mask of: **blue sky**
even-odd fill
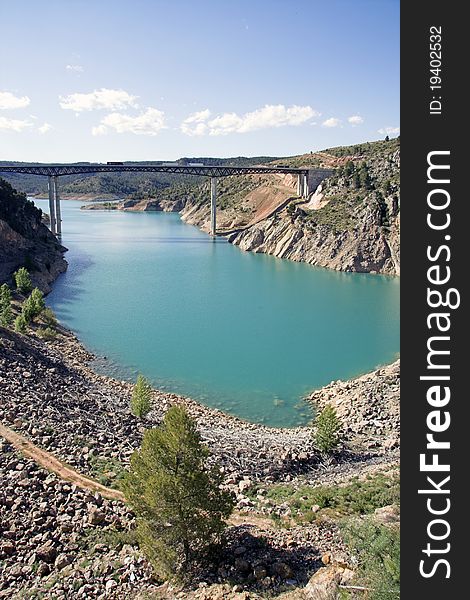
[[[293,155],[329,147],[398,135],[399,118],[399,0],[196,0],[54,0],[13,2],[0,0],[1,47],[0,108],[0,159],[50,162],[126,160],[171,160],[183,156]]]

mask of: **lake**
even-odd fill
[[[399,350],[399,279],[385,276],[337,272],[260,254],[244,252],[222,239],[213,240],[195,227],[182,222],[178,214],[80,210],[83,201],[62,200],[63,244],[70,249],[66,256],[70,268],[56,282],[47,302],[63,324],[73,330],[88,348],[99,356],[94,367],[99,371],[122,379],[133,379],[141,372],[159,389],[182,394],[250,421],[288,427],[307,423],[312,417],[310,409],[302,399],[308,392],[336,380],[353,377],[395,359]],[[47,213],[47,200],[34,200]]]

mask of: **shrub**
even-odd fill
[[[357,573],[359,582],[372,590],[367,595],[368,600],[398,600],[400,596],[400,538],[398,526],[388,526],[376,524],[370,518],[358,523],[354,521],[343,525],[343,537],[350,548],[358,563]]]
[[[326,405],[320,414],[315,420],[316,430],[314,434],[314,440],[317,447],[322,453],[329,454],[333,452],[340,442],[340,435],[341,423],[336,413],[336,410],[330,405]]]
[[[37,316],[45,309],[45,305],[43,293],[38,288],[34,288],[31,293],[31,298],[33,303],[34,303],[36,310],[36,316]]]
[[[166,577],[180,574],[183,567],[200,557],[214,544],[220,541],[225,525],[224,521],[232,512],[234,504],[231,493],[221,490],[222,475],[218,466],[207,467],[208,449],[202,442],[194,421],[183,407],[175,406],[167,411],[163,422],[158,428],[147,430],[144,435],[141,449],[132,455],[129,472],[125,475],[121,488],[137,517],[137,535],[142,549],[160,577]]]
[[[25,267],[22,267],[15,272],[13,276],[16,284],[16,286],[19,292],[24,295],[32,291],[32,283],[30,275],[28,271]]]
[[[23,302],[22,307],[22,314],[28,324],[32,322],[36,317],[40,315],[45,306],[42,292],[38,288],[34,288],[34,289],[28,298]]]
[[[145,417],[151,409],[151,391],[152,389],[147,379],[140,374],[139,373],[133,392],[131,399],[131,410],[132,414],[139,418]]]
[[[15,331],[22,334],[26,333],[28,324],[23,314],[19,314],[16,318],[14,322],[14,327]]]
[[[38,328],[37,333],[40,337],[46,341],[50,341],[54,340],[57,336],[57,332],[56,330],[51,328],[52,327],[48,327],[44,328]]]
[[[57,319],[53,311],[53,310],[48,307],[46,307],[41,313],[41,317],[43,321],[48,327],[53,328],[57,327]]]
[[[13,320],[11,305],[11,290],[7,284],[3,284],[0,288],[0,324],[4,327],[9,327]]]

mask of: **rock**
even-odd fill
[[[49,565],[45,563],[42,563],[38,566],[37,573],[39,577],[43,577],[47,576],[50,572],[50,567]]]
[[[111,592],[111,591],[117,587],[118,587],[118,583],[115,580],[111,579],[106,582],[105,587],[107,593]]]
[[[252,484],[251,480],[247,479],[249,480],[243,480],[239,482],[238,486],[241,493],[250,488]]]
[[[327,552],[322,555],[321,560],[324,565],[327,565],[331,563],[331,553]]]
[[[253,574],[256,580],[260,581],[261,580],[267,577],[268,573],[266,567],[263,565],[257,565],[254,569]]]
[[[331,600],[337,597],[338,587],[340,583],[344,568],[336,565],[332,565],[320,568],[311,578],[303,591],[306,598],[313,600]]]
[[[351,583],[353,580],[355,576],[355,572],[351,569],[346,567],[343,572],[342,574],[340,583],[343,585],[347,585]]]
[[[15,552],[16,551],[15,544],[9,541],[4,541],[0,547],[0,557],[3,556],[12,556]]]
[[[400,521],[400,513],[399,508],[395,505],[390,505],[375,509],[374,513],[374,517],[377,522],[385,524],[391,523],[395,523]]]
[[[271,570],[273,574],[278,576],[284,579],[291,579],[294,577],[294,573],[291,567],[287,563],[283,562],[276,562],[271,566]]]
[[[72,557],[69,556],[63,553],[58,555],[55,561],[54,565],[56,569],[61,570],[65,567],[72,563],[73,561]]]
[[[105,514],[99,509],[93,506],[89,508],[88,515],[88,522],[93,525],[102,525],[106,520]]]
[[[236,570],[242,573],[245,573],[251,570],[250,564],[245,560],[241,558],[236,558],[234,564]]]
[[[39,559],[47,563],[52,563],[55,559],[57,555],[57,551],[52,542],[48,541],[37,549],[36,553]]]

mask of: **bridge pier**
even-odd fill
[[[50,231],[59,238],[61,237],[61,214],[60,197],[58,187],[57,176],[53,175],[48,177],[49,208],[50,218]]]
[[[309,191],[308,178],[308,174],[304,173],[299,173],[297,176],[297,196],[298,196],[305,199],[308,197]]]
[[[55,212],[56,230],[55,232],[58,238],[61,238],[61,214],[60,197],[58,189],[58,183],[57,176],[53,176],[54,199],[55,203]]]
[[[211,185],[211,214],[210,233],[211,237],[216,235],[216,199],[217,181],[217,177],[210,177]]]
[[[53,177],[48,175],[48,183],[49,205],[50,225],[50,229],[53,234],[57,233],[56,232],[56,224],[55,211],[54,188]]]

